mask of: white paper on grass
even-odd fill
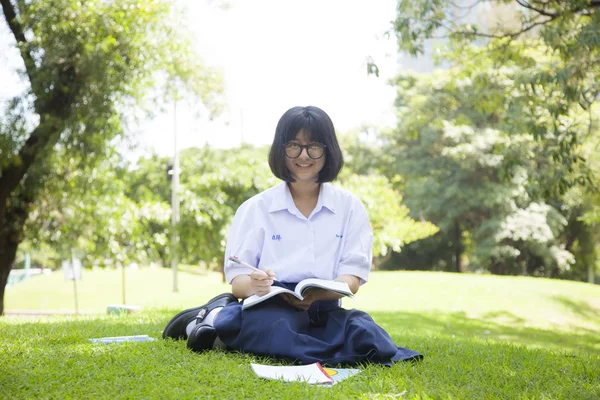
[[[312,384],[334,384],[333,379],[322,370],[319,363],[297,366],[271,366],[251,363],[251,366],[255,373],[260,377],[268,379],[282,380],[288,382],[300,381]]]
[[[125,342],[141,342],[154,341],[155,339],[146,335],[136,335],[132,336],[127,336],[111,337],[95,338],[89,339],[89,341],[96,344],[99,343],[106,344],[117,343],[117,344]]]

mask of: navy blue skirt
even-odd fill
[[[338,301],[316,302],[312,304],[308,311],[298,311],[278,296],[242,311],[242,303],[232,303],[223,308],[215,319],[214,324],[218,336],[230,349],[260,355],[286,359],[298,363],[310,364],[316,362],[326,365],[333,366],[341,364],[346,365],[369,362],[390,366],[395,362],[421,359],[423,355],[412,350],[396,346],[386,331],[375,323],[367,313],[356,310],[347,310],[340,307]]]

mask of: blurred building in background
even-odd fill
[[[521,24],[518,14],[519,7],[516,3],[502,4],[492,4],[488,2],[482,2],[479,0],[454,0],[454,6],[452,12],[452,20],[455,25],[470,24],[478,25],[478,31],[490,32],[494,32],[495,28],[500,26],[504,28],[514,26],[516,30]],[[404,52],[399,52],[397,58],[398,72],[405,71],[409,71],[425,73],[430,73],[437,69],[450,67],[447,63],[443,62],[436,64],[435,57],[445,46],[448,40],[444,38],[437,39],[429,39],[424,42],[424,54],[414,57]],[[443,36],[445,32],[441,31],[439,35]]]

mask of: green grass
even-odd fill
[[[92,345],[87,339],[95,337],[144,334],[159,338],[166,322],[181,308],[201,304],[209,297],[228,289],[217,274],[202,275],[180,273],[180,293],[171,293],[170,271],[144,269],[127,272],[127,303],[143,305],[139,314],[116,316],[97,314],[79,316],[30,318],[6,317],[0,320],[0,398],[297,398],[476,398],[542,398],[595,399],[600,397],[600,287],[581,283],[528,278],[415,272],[374,272],[370,282],[362,288],[356,301],[346,301],[345,306],[367,310],[399,345],[420,351],[426,356],[422,362],[397,364],[392,367],[366,366],[363,372],[332,388],[321,388],[302,384],[265,381],[254,376],[249,365],[255,356],[220,351],[198,354],[188,352],[184,342],[164,341],[110,345]],[[73,308],[73,282],[64,282],[60,273],[35,278],[7,290],[7,310],[39,309],[54,310]],[[121,271],[95,271],[87,273],[78,284],[80,309],[104,314],[107,304],[121,302]]]
[[[284,398],[395,398],[400,395],[404,398],[547,398],[596,399],[600,394],[600,358],[593,356],[575,355],[477,339],[454,337],[444,334],[424,334],[417,330],[400,328],[391,314],[382,319],[379,313],[375,317],[399,344],[422,351],[427,356],[422,363],[399,363],[391,367],[367,366],[364,372],[332,388],[311,387],[307,385],[265,381],[253,376],[249,363],[257,359],[253,356],[215,351],[204,354],[195,354],[186,350],[185,342],[163,341],[114,345],[90,344],[86,339],[101,336],[147,334],[157,338],[172,313],[152,310],[137,315],[121,316],[93,316],[49,318],[36,321],[18,318],[7,318],[0,325],[0,333],[3,339],[0,343],[0,398],[219,398],[243,399]]]
[[[600,355],[600,318],[600,286],[577,282],[530,278],[424,272],[373,272],[369,283],[363,286],[355,300],[345,300],[344,305],[348,308],[358,308],[374,314],[380,319],[394,321],[403,329],[414,329],[420,332],[489,340],[505,341],[544,348]],[[174,311],[202,304],[210,297],[230,289],[229,285],[222,282],[220,274],[196,274],[189,272],[179,272],[179,293],[172,293],[172,272],[167,269],[146,269],[126,271],[126,299],[128,304],[140,305],[143,309],[168,308]],[[36,277],[6,290],[6,313],[18,310],[72,311],[74,307],[74,290],[72,281],[64,281],[61,271],[51,275]],[[107,304],[121,303],[122,295],[121,271],[117,270],[84,271],[83,279],[77,283],[79,309],[85,312],[105,313]]]

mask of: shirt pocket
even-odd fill
[[[286,268],[286,275],[296,268],[302,269],[307,251],[310,246],[309,239],[301,228],[297,226],[286,226],[277,229],[268,227],[264,229],[261,236],[262,242],[262,250],[261,265],[267,268],[271,268],[276,272]]]

